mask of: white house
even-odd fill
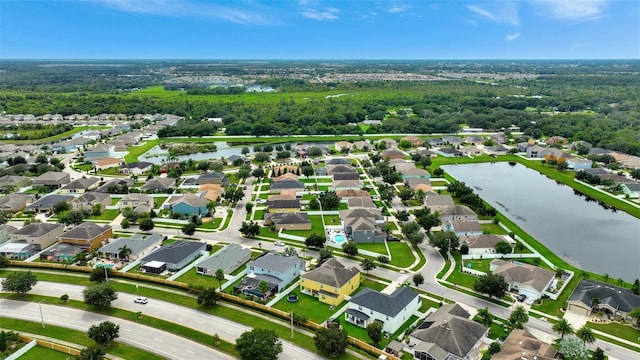
[[[365,288],[356,295],[352,297],[345,312],[345,320],[358,326],[365,328],[374,321],[382,323],[384,331],[391,334],[395,333],[421,306],[421,300],[417,292],[408,287],[400,287],[389,295],[378,292],[370,288]]]
[[[495,247],[498,242],[502,241],[506,242],[511,243],[508,239],[500,235],[490,234],[484,234],[480,235],[466,236],[461,236],[459,239],[461,244],[467,244],[469,250],[468,255],[474,255],[491,254],[496,253]]]
[[[524,263],[516,262],[508,262],[498,259],[494,259],[490,264],[490,270],[493,274],[502,276],[509,285],[509,291],[513,290],[517,290],[519,294],[523,294],[530,298],[539,299],[542,295],[551,285],[555,277],[555,273],[550,270],[545,269]]]

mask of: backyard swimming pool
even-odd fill
[[[333,238],[334,242],[338,243],[342,243],[346,240],[345,239],[344,235],[340,234],[337,234],[333,236]]]

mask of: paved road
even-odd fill
[[[184,360],[197,359],[234,359],[225,354],[182,337],[150,327],[120,319],[60,306],[42,305],[42,311],[45,324],[56,325],[76,330],[85,331],[91,326],[107,320],[120,325],[120,336],[119,341],[160,355],[170,359]],[[28,302],[8,300],[2,299],[0,303],[0,313],[4,316],[18,319],[41,322],[39,304]],[[57,284],[58,290],[55,292],[60,293],[59,284]]]
[[[211,335],[218,334],[223,339],[233,342],[244,332],[253,329],[251,328],[225,319],[171,303],[156,299],[149,299],[149,303],[144,305],[134,303],[135,294],[118,293],[118,299],[113,302],[113,306],[135,312],[140,311],[144,314],[186,326]],[[73,300],[82,300],[82,286],[39,281],[30,293],[58,297],[65,293]],[[92,313],[87,313],[77,310],[67,318],[59,319],[58,315],[68,308],[51,306],[46,311],[43,305],[43,311],[46,323],[49,319],[57,321],[56,325],[67,326],[65,320],[69,320],[69,324],[76,326],[85,326],[80,330],[86,330],[92,323],[75,324],[71,319],[80,321],[89,318],[101,317]],[[321,359],[321,357],[289,342],[283,341],[283,352],[278,358],[284,360],[302,360]],[[148,340],[164,341],[163,334],[170,336],[175,336],[157,329],[155,334],[143,336],[139,339],[132,339],[141,343],[131,343],[131,344],[153,352],[157,344]],[[178,355],[186,349],[191,349],[191,345],[187,346],[174,347],[172,358],[190,358],[194,359],[229,358],[228,356],[182,356]],[[115,318],[113,322],[121,324],[121,335],[129,334],[129,323]],[[15,317],[13,311],[6,311],[2,308],[3,316]],[[36,310],[34,321],[40,321],[37,304],[33,304]],[[144,334],[144,329],[131,328],[131,331],[140,334]],[[164,352],[170,353],[163,349],[161,355],[166,356]],[[139,344],[153,345],[143,347]],[[30,303],[16,302],[20,304],[28,304]]]

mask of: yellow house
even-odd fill
[[[345,296],[352,294],[359,286],[361,282],[360,272],[356,267],[347,268],[335,259],[330,258],[314,269],[301,275],[300,286],[301,292],[316,297],[322,302],[330,305],[337,306],[343,301]]]

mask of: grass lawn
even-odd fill
[[[161,143],[160,139],[153,140],[147,141],[143,144],[139,146],[131,147],[130,146],[128,154],[124,156],[125,163],[129,163],[138,161],[138,157]]]
[[[580,276],[574,276],[570,282],[566,287],[557,300],[545,299],[547,300],[542,300],[542,304],[537,305],[537,301],[532,307],[533,309],[552,315],[559,317],[563,317],[564,314],[561,309],[579,282],[581,280],[582,280]]]
[[[43,359],[52,360],[65,360],[70,358],[71,356],[65,353],[50,349],[39,346],[35,346],[35,347],[31,349],[23,355],[18,358],[21,360],[39,360]]]
[[[471,268],[471,269],[488,273],[490,272],[490,262],[494,259],[481,259],[479,260],[464,260],[464,264],[463,264],[465,268]],[[468,266],[468,264],[471,264],[471,267]]]
[[[272,307],[289,312],[294,311],[305,315],[308,320],[318,323],[321,323],[330,318],[340,307],[344,302],[340,305],[330,309],[330,305],[321,302],[316,298],[307,294],[303,294],[298,289],[290,292],[299,296],[299,301],[295,303],[291,303],[287,301],[286,297],[282,299]]]
[[[499,225],[497,224],[481,224],[482,229],[484,234],[488,234],[505,235],[509,233]]]
[[[325,224],[330,225],[340,225],[341,223],[339,215],[323,215]]]
[[[308,217],[312,224],[311,230],[293,230],[284,231],[282,232],[291,235],[300,236],[305,238],[313,233],[318,234],[324,234],[324,228],[322,222],[322,215],[312,215]]]
[[[104,169],[98,172],[99,176],[100,174],[105,175],[113,175],[111,176],[117,175],[115,176],[119,175],[123,177],[128,177],[127,174],[124,174],[120,173],[120,168],[118,167],[112,167],[114,168],[110,168]]]
[[[260,227],[260,231],[259,235],[265,237],[276,239],[278,239],[278,232],[276,231],[272,231],[268,228],[270,227],[261,226],[263,227]]]
[[[390,264],[400,267],[405,268],[411,266],[415,260],[415,258],[409,246],[406,242],[398,242],[394,241],[392,242],[388,242],[387,244],[391,253],[391,259]]]
[[[358,243],[357,245],[359,250],[360,249],[370,251],[383,255],[387,255],[387,251],[386,247],[384,243]]]
[[[122,199],[120,198],[112,198],[111,201],[111,205],[114,206]]]
[[[357,338],[374,346],[381,349],[385,348],[390,342],[398,337],[401,333],[405,332],[408,327],[415,322],[419,318],[416,316],[411,316],[397,331],[388,338],[382,338],[378,344],[374,344],[372,340],[369,337],[366,328],[362,328],[346,321],[343,317],[340,318],[340,322],[341,326],[345,329],[350,336]]]
[[[167,197],[154,197],[154,203],[156,208],[158,208],[169,198]]]
[[[421,299],[421,306],[419,310],[419,311],[423,313],[430,309],[431,308],[439,308],[439,303],[436,302],[428,299],[422,298]]]
[[[94,165],[90,163],[86,163],[82,164],[76,164],[74,167],[75,169],[79,171],[84,172],[91,170],[92,170]]]
[[[261,193],[259,196],[260,200],[261,199],[267,200],[269,196],[269,194],[265,193]]]
[[[116,209],[105,209],[104,211],[103,209],[101,215],[96,216],[92,216],[94,215],[88,217],[89,220],[114,220],[120,213],[120,211]]]
[[[205,288],[216,287],[214,288],[219,288],[220,284],[214,277],[202,275],[197,273],[195,268],[191,268],[188,272],[176,279],[176,281],[186,283],[193,286],[201,286]],[[223,280],[223,285],[227,280]]]
[[[432,181],[430,182],[432,187],[437,186],[446,186],[449,184],[445,181],[437,180],[436,181]]]
[[[223,218],[213,218],[213,220],[207,222],[202,224],[200,227],[200,228],[209,229],[218,229],[220,225],[222,222]]]
[[[618,323],[603,324],[599,324],[588,322],[586,324],[587,328],[588,327],[611,335],[617,337],[636,343],[637,343],[640,336],[640,329],[633,328],[632,326]]]
[[[361,282],[361,286],[352,294],[352,296],[356,294],[360,291],[365,287],[368,287],[378,291],[381,291],[387,287],[387,284],[382,283],[365,278],[362,278]]]
[[[473,289],[473,286],[477,279],[477,277],[473,275],[468,274],[460,272],[461,257],[458,251],[453,253],[456,263],[454,270],[446,280],[452,283],[456,284]]]
[[[266,211],[264,210],[256,210],[254,214],[254,220],[262,220]]]

